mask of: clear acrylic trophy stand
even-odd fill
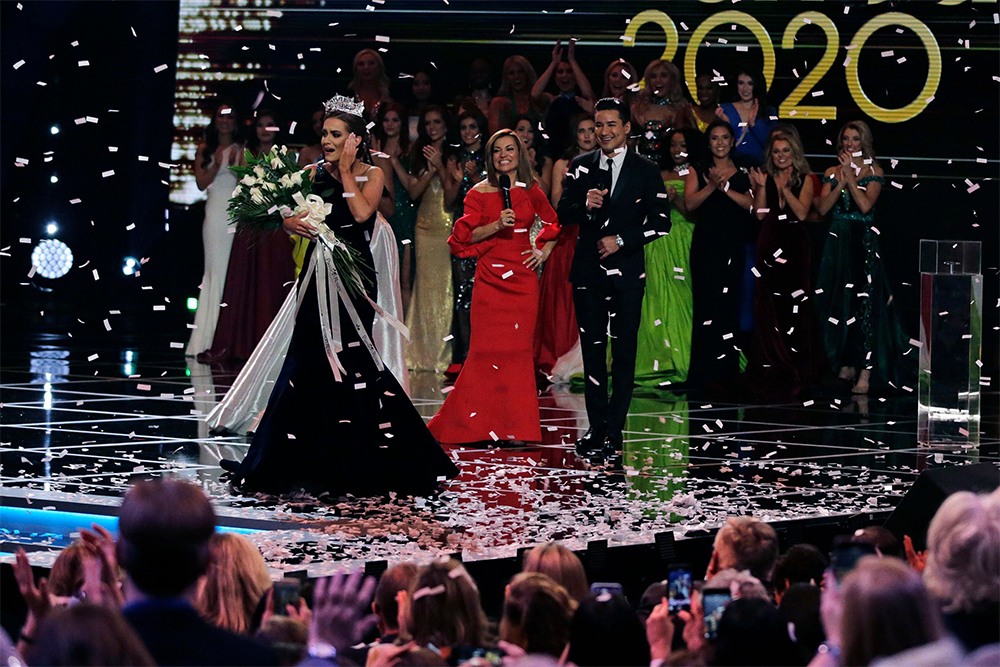
[[[964,449],[978,447],[980,435],[980,392],[982,344],[982,302],[981,247],[979,242],[966,241],[922,240],[920,244],[920,272],[921,290],[918,401],[918,443],[925,446]]]

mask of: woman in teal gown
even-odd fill
[[[673,168],[662,172],[671,206],[671,232],[645,246],[646,284],[637,343],[635,385],[656,390],[687,380],[690,358],[693,316],[692,285],[690,271],[690,253],[694,227],[684,200],[684,178],[694,160],[691,155],[702,142],[700,134],[692,129],[678,129],[667,133],[665,140]]]
[[[880,255],[877,229],[873,226],[874,209],[884,183],[883,172],[873,152],[871,131],[864,121],[851,121],[841,129],[837,146],[839,164],[825,171],[819,209],[822,215],[832,210],[830,228],[821,262],[815,300],[829,364],[842,380],[854,382],[853,393],[863,394],[890,386],[898,388],[915,379],[916,355],[899,322]]]

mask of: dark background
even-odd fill
[[[920,238],[980,240],[983,244],[985,375],[997,375],[998,147],[1000,140],[997,3],[966,3],[950,8],[933,3],[793,2],[508,2],[501,5],[475,0],[370,3],[310,0],[249,9],[223,3],[215,21],[237,23],[250,15],[269,22],[270,30],[212,29],[197,33],[177,31],[182,7],[176,2],[41,2],[0,2],[2,94],[0,156],[0,245],[10,257],[0,257],[3,349],[38,333],[64,344],[72,333],[82,362],[87,346],[147,344],[164,347],[188,338],[186,297],[196,296],[202,270],[201,207],[170,204],[168,184],[172,142],[185,133],[175,128],[175,95],[190,88],[187,67],[178,80],[178,54],[205,54],[211,75],[254,69],[253,81],[204,84],[204,110],[211,110],[216,93],[231,97],[247,113],[268,80],[263,102],[300,126],[288,143],[309,142],[309,115],[317,102],[347,89],[352,58],[358,49],[382,47],[394,97],[407,100],[409,82],[398,77],[433,63],[435,90],[463,88],[468,61],[481,55],[491,62],[497,84],[503,59],[517,52],[529,57],[539,75],[548,64],[553,40],[579,37],[578,58],[599,95],[605,65],[622,56],[640,71],[663,51],[663,32],[651,24],[640,29],[635,47],[621,46],[626,20],[649,8],[668,12],[677,25],[681,41],[674,61],[681,69],[689,35],[707,17],[721,11],[745,11],[765,25],[775,45],[777,67],[770,98],[782,102],[797,81],[823,55],[824,41],[817,27],[802,28],[794,51],[781,49],[781,36],[790,19],[802,11],[821,11],[837,24],[841,41],[834,66],[817,86],[825,96],[802,102],[838,106],[836,121],[796,120],[814,169],[829,167],[837,128],[847,120],[862,117],[844,82],[844,48],[864,22],[886,11],[905,11],[923,21],[935,35],[943,57],[942,79],[933,102],[916,118],[897,124],[872,122],[876,147],[889,178],[904,187],[885,187],[877,212],[883,253],[910,336],[916,337],[918,298],[917,249]],[[863,86],[874,103],[898,107],[914,98],[926,78],[927,58],[911,31],[879,30],[860,56]],[[714,29],[699,53],[699,69],[713,67],[725,73],[740,59],[760,63],[760,51],[746,30]],[[56,236],[73,248],[76,268],[61,279],[28,278],[30,252],[50,220],[60,225]],[[149,258],[138,277],[126,277],[120,269],[125,257]],[[100,122],[75,125],[74,118],[96,117]],[[824,226],[814,228],[818,245],[826,237]],[[29,159],[27,167],[14,167],[17,156]],[[376,34],[391,36],[390,44],[375,42]],[[748,53],[735,53],[737,43],[749,44]],[[966,179],[981,187],[970,195]],[[280,16],[265,16],[266,9],[281,10]]]

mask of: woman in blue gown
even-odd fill
[[[324,158],[314,169],[314,191],[333,207],[325,222],[339,240],[360,254],[358,266],[368,298],[358,294],[337,300],[342,334],[342,349],[331,359],[323,336],[317,287],[319,273],[313,265],[319,260],[315,227],[299,216],[285,218],[285,231],[310,239],[299,285],[301,300],[288,353],[246,457],[240,464],[224,460],[223,467],[234,472],[233,484],[240,491],[282,493],[299,489],[336,494],[374,495],[390,492],[420,494],[433,491],[439,481],[458,474],[455,465],[430,434],[423,420],[370,343],[375,314],[376,278],[369,244],[376,217],[376,208],[383,191],[384,173],[370,164],[365,123],[361,116],[343,110],[344,104],[329,112],[323,124],[322,143]],[[339,362],[340,378],[334,376],[333,366]],[[357,314],[357,324],[352,323],[351,309]],[[329,281],[329,291],[336,292],[334,281]]]

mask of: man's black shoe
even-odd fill
[[[576,442],[576,447],[577,451],[598,451],[602,449],[604,445],[605,437],[604,431],[597,431],[592,426],[583,437]]]
[[[613,434],[607,435],[604,441],[603,449],[608,453],[621,452],[623,449],[623,435],[619,433],[617,434]]]

